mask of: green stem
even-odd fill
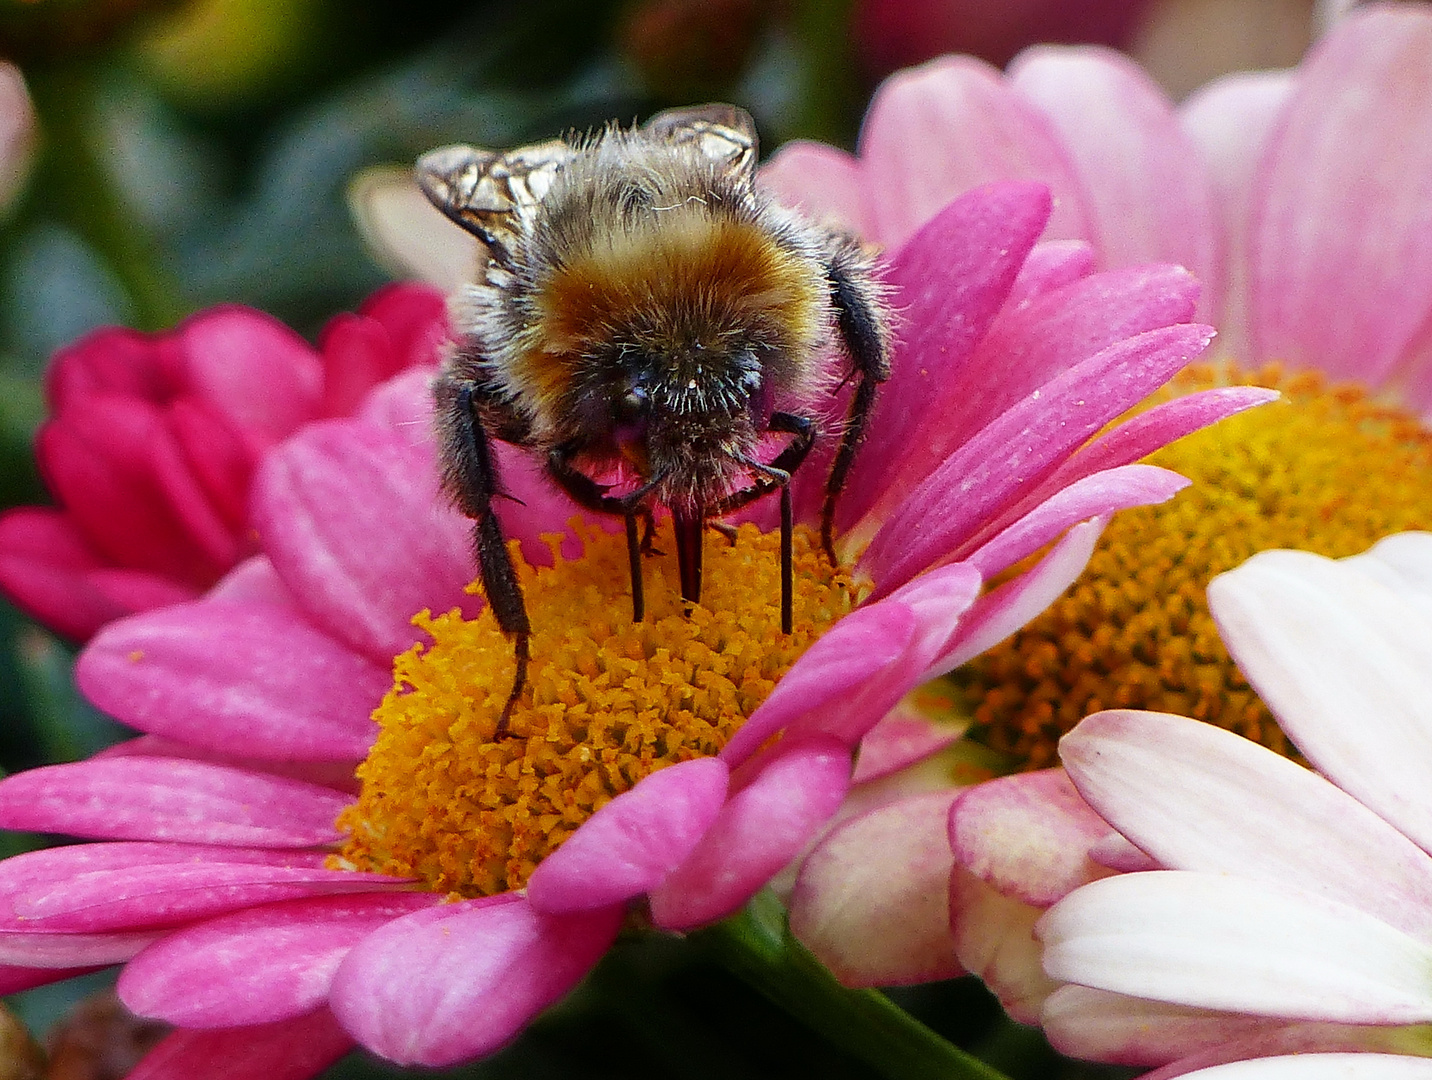
[[[158,330],[171,326],[189,312],[178,285],[160,265],[156,247],[120,196],[94,141],[99,127],[96,104],[99,77],[93,60],[37,68],[27,73],[42,132],[42,150],[32,190],[38,194],[47,210],[73,229],[101,256],[123,285],[133,304],[133,321],[139,329]]]
[[[852,990],[839,984],[829,971],[788,933],[782,905],[767,891],[757,896],[743,911],[693,936],[724,967],[833,1043],[892,1080],[1007,1080],[1002,1073],[948,1042],[875,990]]]

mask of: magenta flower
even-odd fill
[[[39,432],[36,449],[40,468],[57,506],[16,508],[0,518],[0,587],[22,608],[63,635],[83,640],[113,618],[197,597],[254,550],[247,519],[251,477],[264,452],[312,420],[352,413],[370,388],[408,366],[431,366],[447,330],[442,296],[425,285],[397,285],[380,290],[355,314],[340,315],[325,327],[317,350],[267,314],[236,306],[212,307],[167,333],[153,336],[115,327],[96,331],[56,355],[45,379],[51,415]]]
[[[81,654],[76,675],[95,704],[147,734],[91,761],[36,770],[0,782],[0,824],[105,841],[27,854],[0,864],[0,962],[12,987],[123,961],[119,992],[130,1008],[181,1028],[142,1063],[136,1077],[200,1076],[231,1046],[244,1045],[244,1075],[309,1076],[356,1041],[393,1061],[441,1065],[490,1053],[575,983],[603,953],[636,902],[658,928],[694,928],[732,913],[807,844],[849,792],[853,747],[914,686],[1011,632],[1076,575],[1106,514],[1171,496],[1185,481],[1137,460],[1155,446],[1269,397],[1264,390],[1219,390],[1176,400],[1100,433],[1203,350],[1210,331],[1191,321],[1196,289],[1186,272],[1164,266],[1091,275],[1080,250],[1036,245],[1052,206],[1042,185],[1010,181],[958,198],[892,255],[889,275],[903,319],[896,363],[844,505],[842,547],[865,546],[850,581],[805,558],[796,636],[772,633],[775,555],[745,556],[751,525],[737,547],[710,546],[747,569],[707,568],[707,587],[746,591],[702,615],[650,618],[640,633],[687,635],[604,651],[602,641],[628,633],[624,544],[579,518],[518,451],[499,445],[511,495],[497,511],[533,570],[525,579],[535,624],[532,702],[512,718],[517,739],[490,741],[511,673],[511,647],[477,611],[467,523],[437,497],[425,376],[414,371],[371,396],[355,418],[310,424],[263,456],[252,487],[252,521],[261,548],[203,597],[108,624]],[[1054,542],[1033,568],[982,596],[983,581]],[[661,612],[659,577],[674,597],[674,570],[652,558],[647,612]],[[820,497],[814,475],[799,502],[808,521]],[[371,747],[358,797],[348,776]]]

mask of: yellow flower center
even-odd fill
[[[555,567],[534,570],[512,545],[533,629],[528,690],[510,719],[511,737],[493,741],[496,721],[515,677],[513,646],[487,610],[470,622],[455,611],[437,616],[422,611],[413,621],[433,638],[395,659],[395,683],[373,715],[382,730],[360,770],[361,796],[338,820],[351,836],[334,865],[417,878],[430,889],[471,897],[521,888],[536,865],[600,807],[662,766],[718,752],[807,647],[857,602],[847,577],[830,566],[809,530],[797,528],[795,539],[794,632],[780,633],[779,537],[743,524],[733,543],[716,536],[706,540],[702,605],[683,604],[671,535],[657,536],[657,553],[643,560],[647,618],[633,624],[625,537],[583,529],[584,555],[564,560],[553,542]]]
[[[1194,485],[1168,503],[1115,514],[1084,574],[1068,594],[1009,641],[972,662],[954,677],[973,702],[977,733],[990,747],[1009,754],[1018,768],[1054,765],[1057,739],[1087,714],[1106,708],[1137,708],[1190,715],[1236,732],[1288,756],[1297,756],[1270,714],[1240,675],[1220,639],[1204,598],[1208,581],[1263,549],[1298,548],[1337,558],[1357,554],[1391,532],[1432,527],[1432,434],[1405,411],[1373,402],[1357,387],[1328,385],[1317,373],[1286,373],[1275,367],[1249,374],[1203,366],[1185,371],[1164,397],[1228,383],[1274,386],[1284,398],[1211,427],[1158,452],[1149,460],[1192,478]]]

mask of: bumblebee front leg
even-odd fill
[[[488,435],[475,406],[473,385],[461,382],[452,387],[450,376],[443,376],[439,391],[455,388],[443,432],[447,445],[445,484],[462,511],[475,521],[473,533],[480,574],[487,601],[501,630],[514,640],[516,669],[513,687],[497,721],[494,740],[507,738],[511,713],[525,686],[530,654],[530,624],[520,584],[500,524],[492,508],[492,499],[501,491]]]
[[[849,408],[843,435],[828,476],[821,517],[821,544],[832,564],[836,561],[833,542],[836,502],[845,485],[859,444],[863,440],[874,405],[877,387],[890,376],[890,314],[884,298],[885,290],[876,277],[873,260],[857,241],[849,237],[837,237],[827,257],[826,272],[837,325],[852,364],[852,375],[857,381]]]

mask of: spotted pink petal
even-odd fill
[[[798,209],[811,219],[833,223],[857,235],[871,239],[875,238],[873,218],[859,161],[848,153],[822,143],[794,140],[782,145],[760,169],[757,175],[758,186],[784,205]]]
[[[392,920],[441,902],[434,893],[412,892],[300,899],[249,908],[170,933],[127,963],[117,987],[122,1001],[136,1014],[160,1019],[187,1028],[226,1028],[266,1023],[304,1015],[325,1004],[336,968],[354,945]]]
[[[1042,241],[1034,246],[1022,267],[1008,298],[1004,310],[1011,311],[1051,291],[1088,276],[1095,270],[1096,257],[1093,247],[1084,240],[1064,240],[1060,241]]]
[[[167,1036],[127,1074],[126,1080],[193,1080],[199,1076],[211,1080],[310,1080],[351,1050],[353,1043],[326,1008],[307,1015],[275,1023],[213,1031],[178,1030]]]
[[[891,248],[901,244],[954,197],[984,183],[1025,177],[1047,183],[1053,194],[1055,207],[1046,239],[1089,239],[1091,230],[1084,209],[1084,192],[1047,118],[1009,88],[997,70],[971,57],[945,57],[891,76],[877,92],[866,115],[860,141],[860,156],[865,169],[868,191],[880,194],[872,200],[877,240]]]
[[[34,769],[0,781],[0,827],[104,839],[157,840],[240,846],[306,847],[332,843],[339,839],[334,818],[352,799],[331,789],[231,768],[185,760],[144,757],[114,757]]]
[[[1088,860],[1089,845],[1111,832],[1109,825],[1083,801],[1063,770],[1051,769],[1000,778],[962,791],[952,806],[948,819],[950,845],[957,863],[1004,894],[1034,906],[1046,907],[1074,889],[1108,873]]]
[[[334,978],[330,1006],[346,1030],[369,1049],[398,1064],[441,1066],[489,1054],[515,1036],[536,1014],[563,996],[590,968],[614,940],[624,916],[621,906],[576,914],[556,915],[538,913],[517,893],[438,906],[397,919],[366,938],[347,955]]]
[[[789,903],[791,931],[847,986],[900,985],[949,978],[961,973],[949,931],[948,882],[952,861],[944,823],[956,792],[951,790],[907,797],[848,820],[826,835],[802,864]]]
[[[432,446],[364,421],[350,420],[313,424],[265,457],[255,483],[254,520],[270,559],[304,611],[328,633],[383,666],[422,637],[411,624],[412,615],[425,608],[441,613],[458,606],[473,615],[479,605],[463,591],[473,576],[469,523],[439,497]]]
[[[196,745],[257,756],[311,760],[361,760],[376,733],[369,714],[391,684],[386,668],[369,662],[291,614],[271,606],[205,601],[146,613],[108,625],[81,654],[75,671],[79,686],[92,703],[129,725]]]
[[[551,913],[588,910],[620,903],[653,888],[685,860],[720,811],[728,792],[729,768],[718,758],[697,758],[656,771],[597,811],[537,867],[527,882],[527,897],[535,910]]]
[[[744,787],[731,797],[687,858],[651,895],[652,919],[660,927],[682,930],[710,922],[736,911],[779,870],[797,855],[837,808],[849,787],[852,755],[848,744],[825,735],[796,740],[788,736],[777,755]]]
[[[1432,314],[1432,231],[1425,227],[1427,202],[1432,195],[1432,112],[1424,105],[1432,94],[1432,19],[1424,9],[1370,8],[1325,37],[1301,65],[1296,86],[1270,139],[1256,189],[1250,236],[1252,362],[1275,358],[1299,367],[1316,367],[1334,380],[1355,379],[1375,387],[1397,374],[1415,407],[1430,401],[1425,363],[1410,372],[1397,369]]]
[[[1034,103],[1052,123],[1073,163],[1087,200],[1086,205],[1104,266],[1120,266],[1153,261],[1184,265],[1206,285],[1214,302],[1221,294],[1222,261],[1211,181],[1192,141],[1181,128],[1166,95],[1142,69],[1121,53],[1097,47],[1065,48],[1047,46],[1024,51],[1008,70],[1008,83],[1019,95]],[[1209,320],[1216,311],[1206,300],[1201,309]]]

